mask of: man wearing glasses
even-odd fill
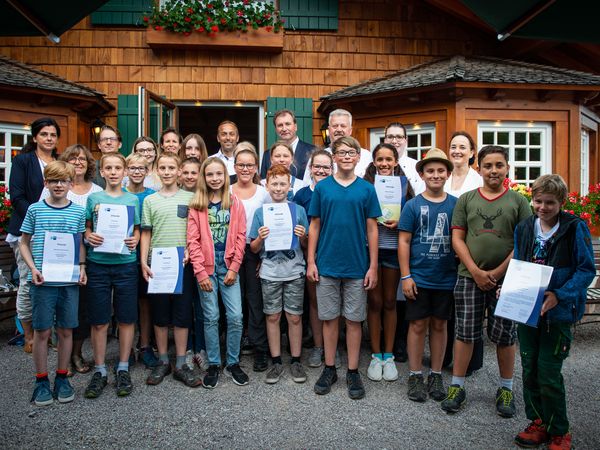
[[[425,189],[425,185],[418,173],[416,169],[417,160],[409,157],[406,150],[407,144],[407,135],[405,126],[398,122],[394,122],[387,125],[384,132],[384,143],[390,144],[395,147],[398,153],[399,161],[398,159],[399,164],[409,181],[416,195],[424,191]]]
[[[118,152],[122,145],[122,137],[118,130],[108,125],[103,125],[97,139],[97,145],[102,155]],[[93,182],[104,189],[106,185],[104,178],[100,174],[99,163],[100,165],[100,158],[96,162],[96,170]]]

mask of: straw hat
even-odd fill
[[[437,148],[431,148],[422,159],[416,163],[416,168],[417,172],[423,172],[423,166],[429,162],[441,162],[445,164],[450,172],[452,171],[454,167],[452,162],[448,158],[445,152]]]

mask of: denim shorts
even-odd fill
[[[380,248],[378,251],[378,262],[381,267],[395,269],[399,269],[399,265],[398,254],[397,250],[393,249],[384,249]]]
[[[48,286],[42,285],[38,286],[31,284],[30,289],[30,293],[32,304],[32,323],[33,329],[38,331],[50,329],[54,326],[56,316],[56,327],[61,328],[72,329],[78,326],[79,285],[53,286]]]
[[[104,325],[110,322],[114,308],[114,312],[118,322],[125,324],[134,324],[138,318],[138,263],[134,262],[122,264],[100,264],[87,260],[88,314],[90,325]]]

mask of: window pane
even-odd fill
[[[532,161],[541,161],[541,148],[530,148],[529,151],[529,160]]]
[[[485,145],[493,145],[494,143],[494,133],[492,132],[483,132],[482,135],[482,144]]]
[[[524,167],[516,167],[515,170],[515,179],[518,180],[525,180],[527,177],[527,169]]]
[[[498,138],[497,144],[500,145],[508,145],[509,143],[509,133],[507,132],[498,132],[497,135],[497,140]]]
[[[419,160],[418,150],[408,150],[407,153],[407,155],[411,158],[418,160]]]
[[[417,147],[418,145],[418,136],[416,135],[408,135],[408,142],[407,146],[410,147]]]
[[[515,145],[526,145],[526,133],[524,132],[516,132],[515,135]]]
[[[5,155],[6,157],[6,153],[5,149],[0,149],[0,162],[6,162]]]
[[[430,147],[431,145],[432,139],[432,135],[429,133],[423,133],[425,134],[421,134],[421,146],[424,147]]]
[[[517,161],[526,161],[526,148],[520,147],[522,148],[515,148],[514,157],[516,162]]]
[[[4,146],[5,144],[5,133],[0,133],[0,146]]]
[[[20,134],[15,134],[13,133],[11,137],[11,143],[12,147],[23,147],[24,143],[24,135]]]
[[[5,168],[0,168],[0,181],[5,182],[6,182],[7,184],[8,180],[6,180],[6,172]]]
[[[541,175],[541,168],[539,167],[530,167],[529,170],[529,180],[533,181]]]
[[[529,135],[529,144],[532,145],[540,145],[541,143],[541,133],[537,132],[531,132]]]

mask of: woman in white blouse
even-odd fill
[[[456,131],[452,135],[448,151],[449,159],[454,165],[454,169],[451,175],[448,179],[445,184],[444,190],[451,195],[458,197],[466,192],[483,186],[483,182],[482,178],[477,171],[470,167],[475,162],[475,144],[473,138],[465,131]]]

